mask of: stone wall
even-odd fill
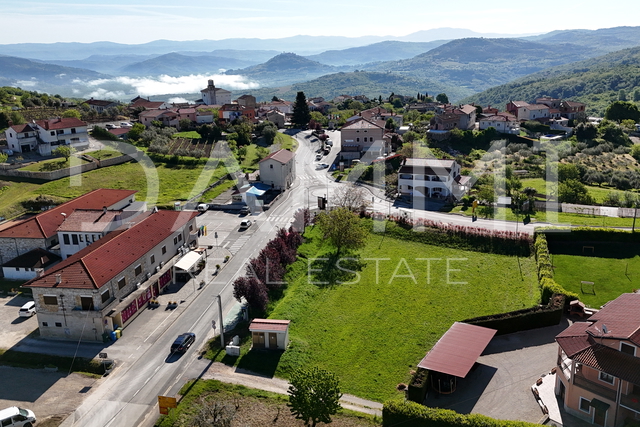
[[[13,259],[18,256],[37,248],[47,248],[47,243],[45,239],[34,239],[18,238],[0,237],[0,264],[3,264]]]

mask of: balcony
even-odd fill
[[[632,410],[640,413],[640,394],[633,393],[626,395],[622,393],[621,398],[620,404],[625,407]],[[638,385],[634,385],[634,391],[640,389]]]
[[[583,374],[579,371],[577,371],[574,378],[574,385],[591,392],[598,396],[611,401],[616,402],[616,390],[607,387],[585,378]]]

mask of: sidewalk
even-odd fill
[[[222,382],[243,385],[248,387],[286,395],[290,384],[285,380],[277,378],[270,378],[225,365],[215,361],[203,375],[201,379],[214,379]],[[379,403],[359,398],[348,394],[344,394],[341,399],[341,404],[343,408],[372,415],[382,416],[382,409],[383,405]],[[202,361],[201,363],[208,363],[208,361]]]

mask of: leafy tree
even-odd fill
[[[69,109],[65,111],[64,111],[62,115],[62,117],[69,118],[74,118],[81,119],[82,116],[80,112],[76,109]]]
[[[632,143],[630,139],[623,130],[618,124],[608,120],[603,120],[598,127],[598,132],[601,138],[602,138],[606,141],[610,142],[615,146],[624,145],[629,147]]]
[[[236,278],[233,284],[234,289],[233,294],[234,298],[239,302],[241,302],[243,297],[247,302],[249,307],[259,312],[263,312],[266,308],[268,301],[267,289],[264,283],[260,282],[257,278],[253,277],[250,278],[243,276]]]
[[[558,181],[563,182],[569,180],[580,180],[581,176],[581,173],[577,165],[570,163],[572,164],[562,163],[558,163]]]
[[[450,103],[449,102],[448,96],[445,93],[441,93],[436,96],[436,101],[439,103],[446,104]]]
[[[339,401],[342,396],[340,388],[339,382],[334,373],[316,367],[306,370],[300,369],[293,372],[290,379],[290,386],[288,390],[289,396],[289,401],[288,405],[295,418],[303,420],[306,426],[315,427],[319,422],[326,423],[331,423],[331,416],[337,413],[341,408]]]
[[[636,130],[635,122],[630,119],[626,119],[621,121],[620,125],[623,130],[627,132],[632,132]]]
[[[296,127],[301,128],[307,126],[311,118],[311,115],[307,103],[305,95],[303,91],[296,92],[297,93],[293,108],[292,122]]]
[[[606,109],[605,114],[606,119],[615,121],[619,122],[625,119],[630,119],[636,122],[640,121],[640,111],[637,106],[633,102],[619,101],[615,101]]]
[[[357,216],[348,209],[343,207],[332,210],[328,213],[324,212],[320,213],[316,219],[316,222],[324,234],[324,236],[336,249],[338,256],[342,250],[358,249],[364,246],[366,242],[366,238],[368,233],[363,224]]]
[[[274,143],[277,133],[277,128],[274,126],[270,127],[268,127],[264,129],[262,134],[264,138],[266,143],[270,145]]]
[[[395,130],[396,125],[395,121],[391,118],[388,118],[385,124],[385,129],[387,129],[393,131]]]
[[[576,138],[580,141],[592,140],[597,137],[597,128],[594,124],[590,123],[579,123],[575,128],[575,132]]]
[[[570,179],[559,183],[558,190],[559,202],[564,203],[586,204],[588,205],[594,203],[593,197],[588,194],[588,190],[584,184],[575,179]]]
[[[636,102],[640,101],[640,89],[635,89],[633,93],[633,101]]]
[[[191,128],[192,124],[191,120],[185,118],[179,120],[179,127],[181,131],[187,131]]]
[[[357,211],[369,205],[369,199],[366,192],[363,187],[352,184],[347,185],[343,185],[334,192],[333,201],[335,206],[348,209],[351,211]]]
[[[8,155],[3,153],[0,153],[0,163],[5,163],[7,160],[8,159]]]
[[[60,156],[65,158],[65,161],[67,161],[71,155],[73,151],[72,147],[68,145],[61,145],[52,152],[56,155]]]
[[[128,138],[132,140],[138,140],[140,139],[142,134],[146,129],[146,127],[141,123],[135,123],[129,131],[128,134]]]
[[[621,101],[627,101],[627,95],[625,90],[624,89],[620,89],[618,93],[618,100]]]

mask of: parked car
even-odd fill
[[[105,126],[106,129],[113,129],[117,128],[117,126],[111,123],[107,123]]]
[[[206,212],[209,208],[209,204],[203,203],[197,205],[197,210],[200,212]]]
[[[121,122],[120,125],[120,127],[124,128],[128,128],[132,127],[132,124],[128,122]]]
[[[0,411],[0,425],[4,427],[5,426],[18,427],[31,427],[36,424],[36,417],[33,411],[14,406],[1,410]]]
[[[320,169],[328,168],[329,166],[330,165],[325,163],[321,163],[318,165]]]
[[[250,209],[249,206],[243,206],[240,210],[240,214],[242,215],[246,215],[250,213]]]
[[[195,333],[189,332],[182,334],[178,336],[171,346],[171,353],[175,353],[178,352],[182,353],[186,352],[191,345],[195,342],[196,337]]]
[[[249,228],[252,224],[252,221],[250,220],[242,220],[240,224],[240,230]]]
[[[318,161],[322,159],[322,154],[320,153],[318,153],[315,158],[316,161]]]
[[[19,316],[22,317],[31,317],[36,314],[35,303],[34,301],[29,301],[22,306],[19,311]]]
[[[328,146],[333,146],[333,141],[330,139],[328,139],[325,141]]]

